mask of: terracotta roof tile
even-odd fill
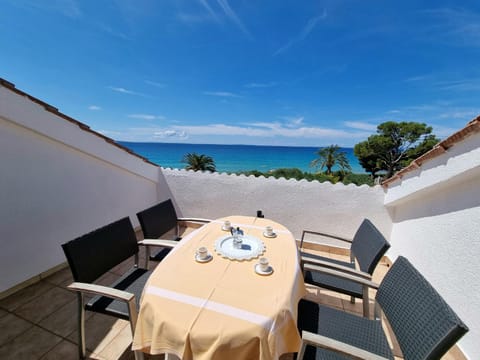
[[[107,142],[119,148],[128,153],[141,159],[145,162],[158,167],[158,165],[150,161],[146,158],[121,145],[114,140],[108,137],[93,130],[87,125],[64,114],[58,111],[58,108],[55,107],[16,88],[14,84],[0,77],[0,85],[17,94],[26,97],[30,100],[42,106],[45,110],[54,114],[65,120],[74,124],[84,131],[88,132],[103,139]]]
[[[424,163],[434,158],[443,154],[451,147],[457,143],[461,141],[472,134],[480,131],[480,116],[473,119],[463,128],[437,144],[429,151],[414,160],[407,166],[396,173],[391,177],[382,182],[382,186],[387,187],[391,183],[398,179],[401,179],[403,175],[420,167]]]

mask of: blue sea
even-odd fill
[[[122,145],[132,150],[136,153],[165,168],[184,168],[185,164],[181,162],[184,155],[193,152],[210,156],[214,159],[217,171],[220,172],[231,172],[257,170],[264,172],[275,169],[282,168],[298,168],[303,171],[308,172],[316,172],[316,170],[310,166],[311,161],[315,159],[318,147],[261,146],[253,145],[224,145],[202,144],[170,143],[151,143],[129,142],[118,142]],[[353,172],[356,173],[365,173],[364,169],[359,165],[358,160],[355,156],[352,148],[343,148]]]

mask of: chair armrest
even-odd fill
[[[351,242],[354,240],[331,234],[318,232],[314,231],[307,230],[303,230],[302,235],[302,241],[304,238],[305,234],[310,234],[322,236],[331,238],[349,243],[353,243]]]
[[[371,280],[372,276],[368,273],[355,269],[345,266],[326,261],[306,256],[301,256],[301,260],[303,264],[308,263],[313,264],[324,267],[330,268],[336,270],[341,271],[352,274],[357,276],[362,277],[368,280]]]
[[[318,272],[333,276],[358,283],[374,289],[378,289],[379,285],[363,277],[354,275],[324,267],[312,264],[304,264],[304,270]]]
[[[212,221],[211,219],[199,218],[177,218],[177,221],[191,222],[198,223],[208,223]]]
[[[331,350],[352,356],[356,358],[364,359],[379,360],[388,360],[383,357],[365,350],[342,342],[334,339],[317,334],[312,333],[307,331],[302,331],[302,341],[307,344]]]
[[[105,286],[95,284],[76,282],[74,282],[66,287],[72,291],[87,293],[91,294],[104,296],[118,300],[127,302],[131,302],[135,297],[135,295],[129,292],[124,291]]]
[[[171,248],[175,247],[178,243],[178,241],[162,239],[144,239],[140,241],[139,240],[138,245],[149,246],[169,247]]]

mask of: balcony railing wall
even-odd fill
[[[391,220],[383,204],[384,198],[383,188],[379,186],[374,187],[337,184],[268,178],[260,178],[213,173],[205,173],[181,170],[161,169],[176,202],[177,206],[184,216],[198,216],[210,218],[217,218],[234,214],[255,216],[257,210],[262,210],[266,217],[281,223],[289,228],[297,238],[301,236],[302,230],[307,229],[340,234],[351,237],[365,217],[375,223],[388,239],[391,229]]]

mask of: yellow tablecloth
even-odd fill
[[[140,310],[133,343],[133,350],[141,349],[151,354],[172,353],[183,359],[277,359],[281,354],[298,351],[300,339],[296,326],[297,304],[306,291],[298,261],[298,255],[294,237],[284,226],[267,219],[238,216],[232,216],[214,221],[196,230],[180,241],[176,248],[159,264],[148,281],[142,296]],[[254,267],[258,259],[239,261],[223,258],[214,251],[215,240],[229,234],[221,229],[225,219],[230,220],[233,226],[242,228],[245,234],[256,237],[264,242],[266,249],[263,256],[267,257],[274,270],[273,274],[266,276],[255,274]],[[201,246],[206,246],[214,257],[209,263],[199,263],[194,260],[195,252]],[[277,238],[265,238],[263,234],[266,225],[273,226]]]

